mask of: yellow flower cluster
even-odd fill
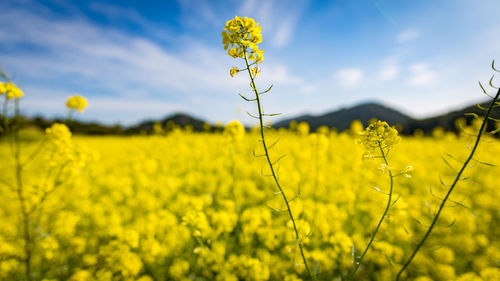
[[[7,83],[0,82],[0,96],[4,94],[6,94],[6,98],[7,100],[11,100],[13,98],[21,98],[24,94],[16,85],[11,82],[5,82]]]
[[[86,108],[88,104],[85,98],[81,96],[75,95],[73,96],[68,98],[66,102],[66,107],[70,109],[71,110],[77,110],[80,112],[81,112]]]
[[[85,166],[88,159],[93,157],[91,152],[83,150],[74,144],[72,140],[72,133],[66,125],[58,123],[54,123],[52,126],[46,129],[46,135],[49,143],[46,148],[47,152],[51,151],[51,155],[45,159],[47,166],[56,169],[60,169],[59,176],[61,176],[63,171],[67,182],[71,178],[80,173],[80,170]]]
[[[253,149],[260,154],[256,131],[244,132],[240,123],[231,123],[222,134],[192,132],[177,129],[166,135],[119,137],[95,137],[71,136],[72,145],[90,152],[83,170],[80,165],[78,177],[61,177],[62,185],[46,199],[42,213],[37,213],[33,225],[33,249],[32,272],[40,280],[140,280],[284,280],[295,281],[307,279],[287,217],[282,214],[283,204],[270,178],[261,176],[266,173],[264,159],[251,157]],[[382,175],[372,172],[380,163],[361,160],[365,147],[355,144],[352,132],[339,133],[323,128],[320,133],[311,133],[303,123],[300,130],[268,130],[269,138],[281,140],[274,149],[276,154],[289,152],[282,162],[279,175],[288,195],[300,195],[290,203],[293,212],[300,215],[296,220],[310,266],[318,270],[317,280],[335,280],[353,269],[353,252],[358,256],[366,245],[385,205],[386,195],[372,190],[366,186],[381,186]],[[470,179],[458,185],[452,198],[469,208],[446,208],[431,240],[416,257],[406,280],[461,281],[469,280],[486,281],[499,280],[500,245],[496,234],[500,232],[497,216],[499,212],[498,177],[489,166],[478,165],[465,176]],[[444,151],[455,151],[457,159],[464,159],[469,138],[446,133],[439,138],[425,137],[407,137],[398,144],[398,152],[390,155],[390,166],[403,167],[410,163],[419,169],[410,180],[402,176],[397,179],[397,190],[401,196],[390,212],[356,276],[356,280],[394,280],[395,271],[412,251],[414,242],[421,238],[430,220],[429,213],[439,202],[446,188],[440,188],[439,174],[446,183],[455,174],[439,159]],[[15,280],[24,274],[21,220],[14,190],[0,183],[0,280]],[[44,180],[47,175],[57,174],[58,169],[47,170],[47,161],[54,158],[59,150],[45,149],[40,161],[28,166],[24,180],[28,202],[37,202],[45,190]],[[486,162],[495,162],[500,151],[500,142],[486,135],[489,149],[479,149],[476,158]],[[51,140],[67,140],[70,136],[64,125],[58,124],[46,131]],[[0,179],[11,180],[14,173],[9,161],[0,161]],[[5,143],[0,143],[0,159],[7,159],[11,148]],[[229,136],[238,136],[238,149],[228,149]],[[26,143],[26,151],[35,150],[37,143]],[[433,185],[433,194],[427,188]]]
[[[52,213],[48,222],[40,219],[45,213],[45,208],[51,209],[57,209],[53,203],[50,207],[49,198],[63,187],[70,187],[78,181],[77,175],[82,171],[89,156],[82,150],[76,149],[71,140],[71,133],[68,127],[63,124],[55,123],[45,130],[47,136],[43,137],[39,131],[19,126],[11,126],[5,133],[14,135],[0,145],[9,144],[11,154],[6,156],[0,148],[0,158],[5,159],[11,158],[14,161],[3,161],[0,165],[5,174],[0,175],[0,191],[3,195],[10,193],[0,201],[0,247],[0,280],[16,280],[21,278],[16,268],[23,267],[25,272],[22,279],[32,280],[35,275],[37,280],[52,281],[52,277],[40,268],[40,264],[55,262],[60,258],[60,250],[65,247],[61,242],[61,237],[68,237],[67,245],[71,245],[71,251],[77,253],[84,253],[87,242],[81,237],[74,237],[75,228],[81,217],[61,208],[59,212]],[[7,129],[11,116],[15,120],[20,118],[18,100],[25,94],[15,85],[11,81],[4,83],[0,81],[0,95],[5,94],[4,111],[3,110],[4,125]],[[62,279],[71,280],[85,280],[89,278],[88,271],[78,269],[71,277],[67,275]],[[85,98],[77,97],[67,103],[78,109],[83,109],[86,105]],[[10,115],[8,103],[12,99],[16,99],[14,112]],[[58,198],[59,202],[65,201],[65,197],[70,198],[71,194],[67,188],[65,194]],[[123,264],[130,261],[130,257],[125,257]],[[36,140],[37,144],[36,148],[30,147]],[[27,145],[30,153],[23,153]],[[6,74],[2,72],[2,76],[8,81]],[[18,203],[18,208],[12,207]],[[85,261],[89,261],[88,257],[83,259]],[[6,219],[5,214],[11,218]],[[7,243],[5,239],[11,241]]]
[[[233,67],[230,69],[230,73],[231,77],[234,77],[234,75],[239,73],[239,69],[237,67]]]
[[[231,122],[227,124],[224,128],[224,133],[231,138],[235,140],[239,141],[244,137],[245,133],[245,129],[243,125],[240,122],[236,121],[231,121]]]
[[[225,50],[228,50],[228,55],[234,58],[247,58],[251,63],[256,65],[252,68],[253,76],[259,73],[257,64],[258,64],[264,61],[263,50],[258,48],[258,44],[262,42],[261,28],[252,18],[244,17],[244,18],[236,16],[235,18],[226,22],[226,26],[222,32],[222,41]],[[236,66],[230,69],[230,75],[233,76],[239,72],[239,70]]]
[[[70,144],[72,134],[68,127],[65,124],[55,123],[52,126],[46,129],[46,133],[48,137],[52,142],[58,146],[65,146]]]
[[[357,141],[365,146],[366,154],[368,156],[372,156],[376,154],[381,149],[387,150],[395,146],[399,142],[400,138],[398,135],[398,131],[394,128],[389,126],[386,122],[378,121],[371,124],[361,133]]]

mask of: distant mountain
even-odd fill
[[[166,119],[156,121],[154,120],[150,120],[142,122],[137,125],[129,127],[125,131],[125,133],[130,134],[134,134],[139,133],[142,131],[150,132],[153,128],[153,125],[158,122],[162,123],[162,127],[166,127],[169,122],[172,122],[179,126],[184,127],[188,125],[192,126],[195,131],[203,131],[203,124],[207,122],[204,121],[183,113],[177,113],[172,115],[165,118]]]
[[[473,119],[473,116],[465,115],[468,113],[474,113],[480,116],[484,116],[486,112],[478,107],[477,105],[471,105],[461,109],[436,116],[423,119],[415,120],[411,120],[404,124],[403,125],[403,133],[407,134],[411,134],[417,129],[422,129],[425,133],[429,133],[436,127],[441,127],[447,131],[457,131],[457,128],[455,128],[455,121],[459,118],[464,118],[469,125]],[[490,117],[496,119],[500,119],[500,110],[494,109],[491,113]],[[488,108],[490,102],[485,102],[478,105],[483,108]],[[488,130],[494,129],[494,122],[489,122]]]
[[[334,127],[341,131],[348,129],[352,121],[358,119],[366,126],[369,122],[370,119],[374,118],[385,121],[392,125],[400,124],[402,125],[416,120],[398,111],[376,103],[365,103],[348,108],[345,108],[325,114],[316,116],[310,115],[305,115],[294,118],[286,119],[276,123],[273,127],[277,128],[288,127],[290,122],[294,120],[298,122],[308,122],[312,131],[323,125],[330,127]]]
[[[371,118],[375,118],[381,120],[386,121],[391,125],[402,125],[402,134],[413,134],[416,129],[420,129],[425,133],[431,133],[434,128],[439,126],[448,131],[458,131],[455,127],[455,121],[459,118],[464,118],[469,125],[474,117],[465,115],[467,113],[473,113],[482,116],[486,113],[475,105],[471,105],[458,110],[452,111],[444,114],[422,119],[414,119],[394,109],[375,103],[364,103],[353,107],[345,108],[322,115],[304,115],[280,121],[273,125],[274,128],[281,128],[289,126],[290,121],[294,120],[298,122],[304,121],[309,123],[312,131],[316,130],[320,126],[325,125],[329,127],[334,127],[341,131],[348,129],[352,121],[358,119],[366,126]],[[114,135],[152,133],[154,123],[160,122],[164,128],[173,123],[182,127],[189,125],[196,131],[203,131],[203,126],[206,122],[202,120],[184,113],[177,113],[167,117],[162,120],[148,120],[129,127],[123,127],[119,125],[109,126],[93,122],[82,122],[75,120],[68,122],[72,132],[76,134],[97,135],[105,135],[109,134]],[[55,119],[49,120],[42,117],[28,118],[22,117],[20,120],[22,127],[32,127],[42,129],[49,127],[54,122],[66,122],[63,120]],[[500,120],[500,108],[497,108],[491,112],[491,117],[497,120]],[[493,130],[496,122],[489,122],[488,130]],[[489,107],[489,101],[479,104],[484,108]]]
[[[69,121],[62,119],[46,119],[40,116],[37,116],[33,118],[27,118],[23,117],[21,121],[21,127],[31,127],[38,128],[44,130],[49,127],[55,122],[60,123],[64,123],[68,125],[74,134],[97,135],[119,135],[124,133],[123,127],[119,125],[104,125],[97,122],[82,122],[77,120],[73,120]]]
[[[188,125],[192,126],[195,131],[202,131],[203,127],[204,121],[183,113],[177,113],[167,117],[162,120],[150,120],[144,121],[136,125],[125,127],[118,125],[106,125],[95,122],[84,122],[77,120],[73,120],[69,121],[60,119],[46,119],[40,116],[29,118],[23,117],[20,119],[22,127],[30,127],[44,130],[49,127],[55,122],[66,123],[74,134],[93,135],[128,135],[141,134],[144,132],[151,133],[153,129],[153,124],[160,122],[164,128],[171,123],[185,128]],[[2,131],[2,127],[0,124],[0,136]]]

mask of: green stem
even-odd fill
[[[23,166],[21,160],[21,149],[19,135],[19,101],[17,98],[15,101],[15,112],[14,116],[15,126],[13,129],[14,151],[15,164],[16,182],[16,190],[21,209],[23,221],[23,235],[24,241],[25,261],[25,269],[26,279],[29,281],[31,280],[31,236],[29,224],[29,216],[24,195],[22,177],[22,172]]]
[[[469,163],[472,159],[475,152],[478,146],[483,132],[486,126],[490,113],[498,99],[500,95],[500,88],[497,93],[489,107],[482,123],[479,131],[474,145],[469,156],[459,171],[442,202],[432,222],[424,236],[415,249],[407,261],[398,273],[396,279],[398,281],[403,273],[407,268],[410,264],[415,256],[426,240],[435,226],[440,214],[444,207],[447,200],[454,189],[457,183],[460,179],[463,172]]]
[[[5,95],[5,99],[3,105],[3,119],[4,135],[6,140],[9,144],[10,149],[12,153],[14,153],[14,149],[11,138],[10,140],[9,137],[10,130],[9,126],[8,109],[8,101],[6,93]]]
[[[7,95],[5,95],[5,97],[3,105],[3,111],[2,115],[3,119],[3,123],[4,135],[7,136],[8,130],[8,118],[7,114],[8,108],[8,102]]]
[[[305,257],[301,241],[299,235],[294,217],[291,210],[289,202],[278,180],[271,160],[268,152],[268,148],[265,139],[264,131],[263,116],[259,95],[255,84],[254,77],[251,72],[250,67],[247,56],[246,51],[245,51],[245,61],[247,68],[247,70],[251,80],[251,85],[255,93],[258,111],[259,115],[259,119],[261,139],[266,157],[269,166],[271,171],[272,176],[285,202],[287,209],[289,215],[292,222],[296,238],[300,251],[307,273],[309,280],[313,280],[310,270]]]
[[[68,116],[66,122],[68,123],[72,121],[74,113],[74,109],[69,109]]]
[[[359,260],[356,261],[356,257],[354,257],[356,262],[355,268],[353,272],[351,273],[347,279],[347,280],[351,280],[352,279],[359,268],[365,256],[372,244],[389,210],[391,206],[392,197],[393,191],[393,177],[392,173],[389,168],[388,173],[389,171],[390,183],[390,190],[389,192],[387,205],[382,216],[381,217],[375,230],[372,235],[370,240],[362,255]],[[385,165],[389,166],[386,155],[382,147],[380,142],[378,143],[381,153],[382,157],[385,163]]]
[[[24,162],[23,165],[23,167],[25,167],[29,165],[37,156],[42,150],[45,145],[47,140],[46,136],[44,136],[42,140],[40,142],[37,147]]]

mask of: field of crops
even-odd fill
[[[500,92],[491,78],[488,85],[498,93],[490,95],[481,83],[481,90],[492,99],[487,108],[477,104],[482,116],[468,112],[469,122],[462,118],[455,120],[458,135],[438,127],[425,136],[420,126],[412,136],[399,136],[402,127],[372,118],[366,128],[356,119],[344,133],[323,125],[313,133],[307,123],[291,122],[288,129],[267,127],[268,118],[277,114],[263,111],[261,95],[269,95],[272,85],[266,89],[258,82],[264,57],[261,26],[251,18],[237,16],[227,22],[221,33],[223,49],[238,62],[228,70],[230,76],[248,77],[251,94],[239,95],[253,104],[257,126],[248,130],[238,121],[214,128],[206,122],[195,132],[193,124],[182,127],[168,121],[146,124],[137,135],[89,136],[71,134],[76,123],[72,118],[88,106],[86,98],[75,94],[66,100],[67,119],[38,126],[31,125],[21,109],[24,93],[4,71],[0,71],[1,122],[0,133],[0,280],[47,281],[129,281],[178,280],[211,281],[318,280],[353,281],[357,280],[380,281],[394,280],[433,281],[500,281],[500,198],[498,177],[500,121],[490,114],[500,106]],[[491,70],[500,73],[492,61]],[[354,71],[362,79],[362,70]]]
[[[22,169],[26,209],[30,212],[31,276],[37,280],[306,280],[304,266],[300,257],[289,217],[263,158],[254,156],[262,153],[257,131],[245,133],[232,129],[222,133],[198,133],[176,130],[166,135],[126,137],[95,137],[49,138],[41,153],[30,158],[40,142],[36,139],[21,141],[22,160],[32,161]],[[355,143],[355,132],[336,133],[324,130],[320,133],[309,133],[305,125],[294,131],[268,131],[269,141],[281,140],[270,152],[273,160],[286,153],[280,161],[279,177],[284,191],[290,200],[309,265],[318,280],[338,280],[353,268],[353,255],[365,248],[386,204],[389,180],[383,169],[379,170],[381,159],[365,159],[363,146]],[[432,137],[403,137],[388,156],[390,169],[397,174],[411,164],[415,171],[394,178],[394,196],[399,198],[391,209],[355,280],[391,280],[425,231],[443,195],[456,172],[443,161],[443,155],[450,165],[458,169],[459,163],[445,154],[450,152],[458,161],[467,157],[472,139],[466,136],[458,137],[452,134],[436,134]],[[486,280],[500,280],[500,245],[498,168],[472,161],[456,188],[433,233],[408,269],[408,280]],[[4,141],[0,146],[0,280],[20,280],[25,275],[23,219],[15,187],[15,164],[8,144]],[[474,159],[495,164],[500,154],[500,142],[486,136]]]

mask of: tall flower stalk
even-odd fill
[[[13,158],[14,158],[15,180],[15,184],[9,184],[14,190],[20,205],[21,216],[22,218],[23,245],[24,253],[23,261],[25,265],[25,270],[26,280],[32,280],[31,275],[32,243],[32,237],[30,225],[30,219],[22,178],[23,164],[21,161],[21,148],[19,136],[19,99],[25,94],[13,83],[12,83],[6,74],[2,72],[2,78],[6,80],[6,83],[0,82],[0,96],[5,95],[3,106],[3,123],[4,135],[10,145]],[[14,106],[13,123],[10,122],[8,108],[12,102]]]
[[[255,101],[257,105],[258,116],[248,115],[259,120],[260,133],[262,146],[264,151],[263,155],[266,159],[273,179],[285,203],[287,211],[293,226],[295,237],[309,280],[313,280],[304,252],[303,246],[294,216],[290,206],[290,201],[286,195],[280,183],[275,169],[275,165],[282,157],[272,162],[269,151],[275,143],[269,146],[265,136],[264,116],[272,116],[277,114],[265,114],[262,109],[260,96],[270,91],[272,86],[265,91],[259,92],[256,85],[255,80],[260,73],[259,64],[263,62],[263,50],[260,50],[257,45],[262,42],[261,28],[252,18],[246,18],[236,17],[227,22],[222,35],[225,50],[228,50],[228,55],[234,58],[242,58],[245,62],[245,68],[240,70],[238,67],[231,67],[230,74],[232,77],[242,71],[246,70],[250,78],[250,86],[256,98],[250,99],[240,94],[243,99],[247,101]]]
[[[486,111],[486,113],[482,121],[481,126],[478,132],[473,146],[469,155],[458,172],[453,182],[449,188],[438,209],[431,223],[423,237],[419,242],[412,253],[408,259],[404,264],[398,273],[396,277],[396,281],[400,280],[402,275],[411,263],[416,255],[430,235],[436,224],[450,196],[458,182],[461,178],[462,174],[467,167],[470,161],[473,160],[473,157],[479,145],[481,138],[484,133],[493,108],[500,106],[500,102],[498,101],[500,97],[500,89],[492,85],[493,76],[490,81],[490,86],[498,90],[495,96],[490,96],[492,100],[490,105]],[[499,70],[495,69],[494,62],[493,60],[492,67],[495,72],[500,72]],[[486,91],[480,83],[480,85],[484,93],[488,95]],[[490,133],[497,133],[494,131]]]
[[[396,202],[393,202],[393,189],[394,177],[400,175],[410,176],[410,173],[413,167],[409,166],[400,173],[394,176],[387,158],[390,149],[393,147],[399,142],[400,138],[396,129],[389,126],[386,122],[378,121],[378,122],[370,124],[361,134],[360,138],[356,140],[364,146],[366,151],[364,157],[372,159],[375,158],[381,158],[383,161],[379,169],[389,176],[390,182],[389,192],[385,193],[388,197],[387,203],[383,213],[370,239],[361,256],[359,257],[354,256],[355,267],[353,271],[347,276],[347,280],[351,280],[359,269],[365,256],[372,245],[377,234],[391,207]]]
[[[16,195],[19,205],[21,220],[21,227],[23,246],[23,257],[16,257],[24,263],[24,279],[28,281],[33,280],[36,274],[33,265],[33,255],[37,240],[34,219],[34,213],[41,209],[48,196],[56,190],[63,182],[61,178],[73,156],[72,144],[70,139],[71,133],[66,125],[54,123],[51,127],[46,129],[46,135],[34,151],[27,157],[22,157],[22,141],[20,137],[20,112],[19,103],[24,94],[15,84],[11,82],[8,76],[2,71],[0,75],[6,82],[0,82],[0,97],[6,95],[3,104],[2,116],[3,122],[3,134],[7,142],[9,143],[14,161],[14,169],[15,175],[12,183],[6,180],[0,179],[0,182],[8,186]],[[57,171],[53,181],[52,187],[43,191],[41,196],[35,200],[29,198],[30,191],[33,187],[23,181],[25,171],[27,167],[43,149],[47,141],[52,144],[52,149],[65,156],[61,165],[50,167],[45,182],[51,177],[53,171]],[[70,111],[77,109],[80,111],[84,109],[87,104],[84,98],[78,97],[77,101],[67,105]],[[13,113],[8,111],[13,105]]]

